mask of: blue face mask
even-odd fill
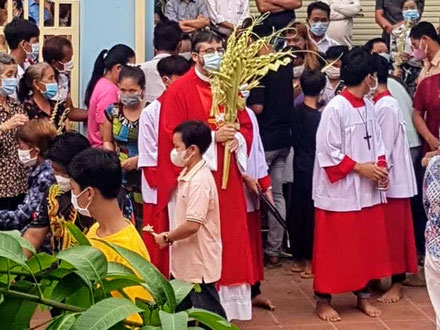
[[[31,52],[26,52],[27,59],[33,61],[33,62],[37,61],[39,56],[39,52],[40,48],[39,43],[35,43],[31,44]]]
[[[2,87],[0,89],[1,93],[6,96],[9,96],[13,94],[16,92],[18,81],[18,79],[16,78],[3,78],[1,79],[2,83]]]
[[[207,54],[203,55],[204,63],[204,69],[208,70],[209,71],[219,71],[223,55],[217,51],[211,54]]]
[[[42,92],[43,96],[48,100],[52,99],[53,98],[57,95],[58,91],[58,84],[56,83],[42,83],[45,85],[46,89],[46,90]]]
[[[319,22],[315,22],[310,24],[310,31],[311,31],[313,35],[320,37],[324,35],[328,29],[329,23]]]
[[[418,20],[420,18],[420,14],[419,14],[418,10],[414,9],[410,9],[408,10],[404,10],[402,13],[405,20],[410,22]]]

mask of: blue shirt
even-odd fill
[[[28,179],[28,191],[22,203],[14,211],[4,210],[0,210],[0,230],[22,230],[28,223],[37,218],[38,212],[46,192],[55,181],[50,161],[44,161],[30,172]]]
[[[428,219],[425,232],[426,246],[427,251],[436,258],[440,258],[440,156],[434,156],[431,160],[426,171],[423,187],[423,198],[426,214]]]
[[[34,1],[36,0],[29,0],[29,17],[33,19],[36,23],[38,26],[39,24],[39,4]],[[50,12],[46,9],[44,9],[44,19],[45,21],[52,18],[52,16]]]

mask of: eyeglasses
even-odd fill
[[[225,51],[225,49],[223,48],[216,48],[218,49],[213,48],[209,48],[204,50],[199,51],[199,54],[205,53],[206,54],[214,54],[216,52],[220,54],[221,55],[223,55]]]

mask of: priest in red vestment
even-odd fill
[[[216,118],[211,118],[212,95],[208,75],[208,70],[218,70],[224,50],[221,39],[210,31],[200,31],[193,37],[192,58],[196,66],[170,87],[162,101],[159,124],[158,163],[158,206],[156,212],[160,213],[168,207],[168,213],[172,223],[172,197],[180,169],[171,164],[170,153],[173,149],[172,138],[174,127],[187,120],[199,120],[207,122],[212,129],[214,140],[214,159],[206,161],[212,170],[217,184],[219,197],[223,251],[222,262],[222,274],[219,284],[221,301],[227,315],[228,319],[236,319],[247,320],[251,318],[251,293],[250,286],[254,281],[252,257],[247,226],[246,205],[242,176],[244,169],[240,170],[239,163],[245,164],[247,160],[246,150],[249,150],[252,139],[252,124],[246,111],[239,111],[238,117],[239,129],[232,125],[217,127]],[[221,189],[223,166],[224,143],[230,141],[230,149],[235,150],[232,154],[227,189]]]
[[[385,219],[382,203],[386,202],[386,195],[384,191],[387,187],[388,174],[384,146],[379,125],[374,114],[374,106],[365,96],[373,93],[377,87],[377,80],[371,54],[357,47],[345,56],[342,63],[341,76],[347,86],[345,90],[329,102],[322,114],[316,137],[316,153],[313,177],[313,196],[315,208],[315,230],[313,259],[314,289],[317,300],[316,313],[322,319],[328,321],[340,321],[340,316],[331,304],[331,294],[353,291],[358,299],[356,307],[369,316],[374,317],[381,315],[381,311],[369,302],[369,292],[367,286],[370,281],[391,275]]]

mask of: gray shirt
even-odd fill
[[[179,22],[179,21],[196,19],[200,14],[205,18],[209,18],[209,14],[204,0],[191,0],[187,1],[183,0],[168,0],[166,4],[165,11],[165,15],[169,20]]]
[[[404,20],[402,13],[402,9],[403,5],[406,0],[376,0],[376,10],[384,10],[384,16],[390,23],[395,24]],[[417,6],[421,12],[423,12],[425,0],[415,0]]]

